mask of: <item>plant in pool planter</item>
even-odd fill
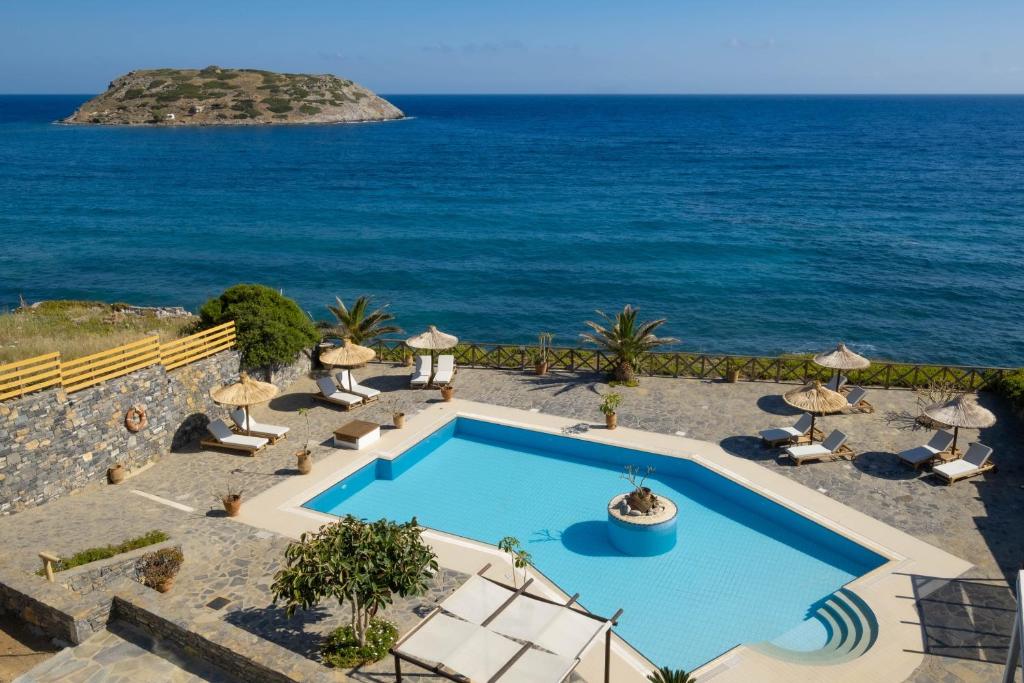
[[[517,538],[510,536],[506,536],[499,541],[498,548],[509,555],[513,566],[512,575],[514,587],[518,587],[518,580],[516,569],[522,570],[522,575],[524,584],[527,576],[527,568],[532,565],[532,556],[522,548],[520,542]]]
[[[340,606],[347,604],[350,610],[350,624],[333,632],[322,652],[325,663],[352,666],[383,658],[398,632],[389,623],[376,617],[379,610],[392,604],[395,596],[407,597],[424,594],[438,567],[435,554],[421,539],[421,528],[414,518],[404,524],[381,519],[372,523],[349,515],[337,522],[325,525],[315,532],[302,534],[299,541],[291,543],[285,551],[285,567],[276,573],[271,588],[275,603],[284,602],[289,618],[297,609],[310,610],[326,599],[335,599]]]
[[[658,497],[645,485],[646,479],[656,470],[651,466],[647,466],[642,475],[640,473],[640,467],[635,465],[626,465],[625,473],[619,476],[628,481],[633,489],[627,494],[625,500],[630,508],[646,515],[658,506]]]
[[[653,683],[697,683],[697,679],[683,670],[678,670],[665,666],[647,675],[647,680]]]
[[[549,370],[548,355],[553,338],[553,333],[543,332],[538,335],[538,347],[533,356],[535,371],[538,376],[544,376]]]
[[[617,409],[621,402],[622,398],[620,394],[612,392],[604,395],[599,408],[601,412],[605,415],[606,421],[606,425],[608,429],[615,429],[617,426]]]
[[[632,386],[637,384],[636,369],[640,363],[642,356],[659,346],[679,342],[674,338],[660,338],[655,336],[654,331],[666,322],[665,318],[641,323],[637,321],[638,310],[627,304],[623,310],[612,317],[600,311],[595,312],[604,320],[603,324],[592,321],[584,322],[593,332],[581,334],[581,338],[614,355],[614,366],[612,375],[616,381]]]
[[[238,515],[242,502],[243,490],[236,490],[229,486],[225,492],[219,496],[226,512],[229,517],[234,517]]]
[[[297,460],[297,471],[304,475],[309,473],[312,468],[312,459],[310,447],[310,440],[311,428],[309,414],[309,408],[299,408],[297,412],[304,417],[306,427],[303,448],[295,453]]]
[[[184,559],[183,555],[178,548],[164,548],[147,555],[143,558],[141,568],[142,579],[144,584],[162,593],[167,592],[171,587]]]
[[[388,406],[392,415],[393,424],[396,429],[400,429],[404,427],[405,421],[405,414],[404,410],[398,401],[390,401]]]

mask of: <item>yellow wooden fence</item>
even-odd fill
[[[101,352],[62,362],[59,351],[0,365],[0,400],[24,396],[29,393],[59,385],[71,393],[158,363],[169,371],[233,347],[236,339],[234,322],[232,321],[171,342],[160,343],[158,337],[149,337]]]

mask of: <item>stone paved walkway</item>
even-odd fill
[[[981,399],[1000,416],[998,425],[979,434],[964,430],[963,443],[977,438],[994,447],[999,471],[949,487],[901,466],[892,453],[925,442],[930,434],[913,430],[907,417],[917,411],[913,392],[872,390],[868,396],[877,409],[874,414],[829,416],[818,422],[826,431],[841,427],[860,456],[852,463],[843,461],[794,467],[778,460],[776,452],[762,449],[755,435],[759,429],[793,423],[795,413],[779,396],[793,386],[764,383],[731,384],[666,378],[644,378],[639,388],[621,388],[620,423],[626,426],[713,441],[737,456],[755,461],[976,564],[975,571],[921,603],[928,655],[912,682],[975,683],[999,678],[1015,602],[1006,580],[1024,558],[1024,535],[1015,532],[1024,517],[1024,476],[1017,418],[990,396]],[[330,431],[352,417],[387,422],[396,408],[412,414],[438,398],[438,392],[406,390],[407,368],[374,363],[356,372],[364,384],[384,390],[386,399],[348,413],[309,400],[314,381],[303,377],[270,403],[253,410],[258,420],[291,426],[291,437],[254,458],[198,449],[172,454],[118,487],[97,486],[70,497],[0,520],[1,561],[32,572],[38,567],[37,551],[44,548],[63,554],[160,528],[183,540],[186,564],[167,601],[183,611],[207,615],[209,598],[221,594],[233,601],[220,612],[203,618],[221,618],[311,656],[321,635],[339,621],[327,611],[287,623],[269,607],[269,584],[286,540],[224,518],[217,496],[228,487],[242,488],[248,498],[294,474],[294,452],[305,438],[305,420],[295,410],[309,406],[314,459],[331,452]],[[597,406],[608,387],[596,377],[565,374],[541,378],[518,372],[460,369],[455,382],[460,398],[552,413],[596,424],[602,420]],[[422,602],[398,606],[403,619],[414,620],[440,592]],[[188,513],[133,494],[133,488],[195,508]],[[390,663],[361,675],[363,680],[386,680]]]

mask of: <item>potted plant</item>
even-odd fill
[[[303,475],[308,474],[312,468],[312,457],[309,445],[309,437],[311,429],[309,419],[309,408],[299,408],[298,413],[305,418],[306,430],[305,434],[306,438],[302,449],[298,450],[295,454],[297,459],[297,471]]]
[[[547,374],[549,368],[548,357],[548,353],[553,337],[552,333],[543,332],[538,335],[538,348],[534,355],[535,372],[539,376],[543,376]]]
[[[640,469],[637,465],[627,465],[621,478],[627,480],[633,488],[626,496],[625,500],[630,509],[636,510],[642,514],[647,514],[658,505],[658,498],[645,484],[646,480],[654,471],[653,466],[648,466],[642,476],[639,475]]]
[[[620,405],[622,398],[620,394],[612,392],[604,395],[600,408],[601,412],[605,415],[607,429],[611,430],[617,428],[617,417],[616,408]]]
[[[738,382],[739,376],[739,368],[728,368],[725,374],[725,381],[728,383],[734,383]]]
[[[112,467],[107,468],[107,477],[110,484],[116,485],[121,483],[124,479],[126,474],[126,470],[120,462],[116,462]]]
[[[583,340],[594,344],[613,357],[612,378],[617,382],[631,386],[636,386],[638,382],[636,372],[644,356],[660,346],[679,342],[674,338],[661,338],[654,335],[655,330],[665,323],[665,318],[644,322],[637,322],[638,310],[627,304],[622,311],[613,316],[597,311],[603,322],[585,321],[591,332],[580,335]]]
[[[176,548],[164,548],[147,555],[143,558],[141,570],[142,580],[145,585],[162,593],[169,591],[180,568],[184,559],[180,550]]]
[[[409,367],[413,366],[413,354],[409,351],[405,351],[403,358],[403,362],[404,366]]]
[[[444,402],[450,402],[453,398],[455,389],[453,385],[449,384],[446,384],[440,387],[440,391]]]
[[[238,515],[241,507],[243,490],[234,491],[230,486],[225,493],[221,494],[220,498],[228,517],[234,517]]]
[[[647,676],[647,680],[651,683],[696,683],[696,679],[685,671],[680,669],[673,669],[666,666],[654,671]]]
[[[393,424],[396,429],[403,429],[405,422],[405,413],[396,401],[389,404],[391,409]]]

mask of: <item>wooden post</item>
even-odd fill
[[[394,655],[395,661],[395,665],[396,683],[402,683],[401,661],[398,655],[396,654]]]
[[[45,576],[50,583],[55,582],[54,569],[54,565],[60,561],[60,559],[56,554],[44,551],[39,553],[39,557],[42,559]]]

